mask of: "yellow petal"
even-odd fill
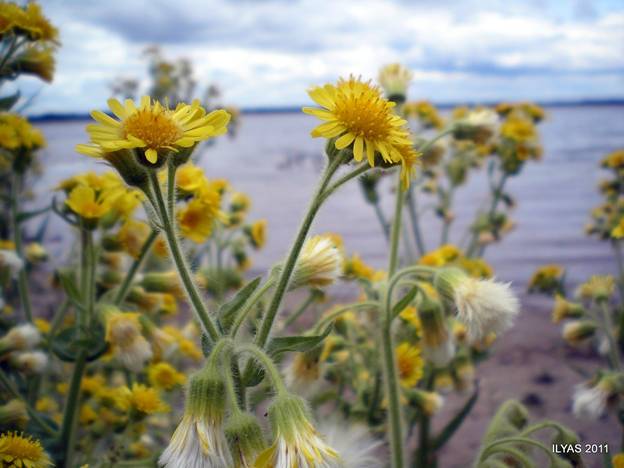
[[[335,144],[336,148],[340,150],[345,148],[351,144],[355,138],[355,137],[356,136],[351,133],[347,133],[337,139]]]
[[[157,163],[158,158],[158,154],[156,150],[150,148],[145,151],[145,156],[148,161],[153,164]]]
[[[354,151],[354,157],[355,161],[359,162],[362,160],[363,156],[363,149],[364,143],[362,137],[358,136],[355,140],[353,151]]]
[[[121,119],[124,119],[126,116],[126,111],[124,107],[117,99],[111,98],[107,101],[109,107],[113,112],[115,115]]]

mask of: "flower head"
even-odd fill
[[[407,388],[411,388],[415,386],[423,376],[424,361],[421,355],[420,348],[407,342],[404,342],[395,348],[396,359],[400,382],[403,387]]]
[[[460,270],[453,268],[447,268],[436,275],[436,286],[440,294],[457,312],[457,319],[466,325],[469,337],[475,341],[480,339],[491,333],[498,334],[511,327],[514,318],[519,312],[519,302],[515,295],[511,292],[509,284],[502,284],[489,279],[484,280],[470,277]]]
[[[610,400],[624,390],[624,376],[620,373],[609,372],[596,377],[591,381],[580,384],[576,387],[573,398],[573,413],[578,417],[583,419],[596,420],[603,415]]]
[[[75,148],[80,153],[95,157],[103,157],[107,154],[122,150],[136,150],[139,156],[139,161],[151,166],[159,166],[170,156],[195,146],[198,142],[224,134],[231,116],[225,110],[217,110],[207,114],[197,100],[190,104],[180,104],[174,109],[169,109],[158,102],[153,102],[149,96],[143,96],[138,107],[133,101],[128,99],[123,104],[115,99],[109,99],[108,104],[117,119],[99,111],[94,111],[90,114],[98,123],[86,127],[91,139],[90,145],[79,145]]]
[[[152,386],[166,390],[170,390],[177,386],[186,383],[186,376],[182,373],[178,372],[173,366],[165,362],[159,362],[148,367],[147,372],[149,381]]]
[[[141,326],[139,320],[140,314],[136,313],[122,312],[116,309],[112,309],[105,312],[106,328],[106,340],[112,348],[113,353],[125,368],[138,373],[144,366],[147,361],[152,358],[152,351],[150,345],[141,333]]]
[[[232,460],[223,428],[225,411],[225,385],[217,370],[206,368],[190,378],[185,405],[184,416],[175,431],[168,446],[160,457],[159,462],[164,468],[177,468],[232,467]]]
[[[380,452],[381,441],[372,436],[368,428],[362,424],[349,424],[345,421],[340,420],[336,418],[325,418],[319,424],[319,430],[325,437],[328,444],[335,449],[340,455],[344,468],[377,468],[383,465],[382,459],[383,451]]]
[[[145,385],[135,383],[130,390],[126,386],[118,397],[117,404],[120,408],[125,410],[132,409],[140,415],[149,415],[157,413],[163,413],[171,411],[169,406],[162,401],[158,392],[155,388],[145,386]]]
[[[31,349],[38,345],[41,340],[41,335],[38,329],[33,324],[24,324],[13,327],[9,330],[5,336],[0,339],[0,351],[18,351]]]
[[[255,463],[255,468],[314,468],[319,467],[336,468],[343,465],[339,454],[321,438],[309,420],[309,412],[303,400],[295,395],[284,394],[278,395],[267,411],[270,419],[274,435],[274,444],[259,455]]]
[[[401,64],[399,63],[394,63],[382,67],[380,71],[378,80],[389,100],[400,103],[405,102],[408,87],[413,76],[412,72]]]
[[[44,468],[54,466],[50,458],[43,448],[39,441],[23,434],[19,434],[15,432],[8,432],[0,435],[0,462],[3,467],[12,468]]]
[[[41,351],[22,351],[24,352],[12,353],[10,357],[10,364],[15,368],[20,371],[30,375],[35,375],[43,373],[48,364],[48,355]]]
[[[263,219],[255,222],[247,227],[245,231],[249,239],[252,246],[256,249],[260,249],[265,246],[266,241],[267,219]]]
[[[304,244],[294,270],[290,286],[291,290],[304,286],[320,287],[327,286],[335,282],[342,272],[343,257],[341,250],[331,235],[317,235],[308,239]]]
[[[110,211],[112,207],[111,200],[106,192],[97,193],[93,188],[85,185],[77,185],[70,193],[65,202],[68,207],[76,214],[86,222],[91,223],[96,222]]]
[[[394,103],[383,98],[379,89],[368,83],[352,77],[347,80],[340,79],[336,85],[328,84],[322,87],[314,87],[308,93],[312,99],[322,107],[322,109],[303,107],[304,112],[317,117],[324,122],[312,131],[312,137],[335,138],[334,146],[338,150],[352,148],[354,160],[358,162],[366,158],[371,167],[376,165],[377,154],[381,156],[381,160],[387,164],[401,164],[404,171],[411,169],[413,161],[405,161],[406,156],[415,159],[416,153],[404,149],[413,147],[413,143],[405,126],[406,122],[393,112]]]

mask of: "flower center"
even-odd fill
[[[2,447],[2,452],[10,456],[15,460],[20,460],[39,461],[42,455],[42,448],[35,442],[31,440],[16,436],[14,436],[5,441],[4,447]]]
[[[383,139],[387,137],[391,130],[391,126],[389,117],[391,113],[387,102],[373,89],[360,83],[355,87],[349,87],[349,83],[345,83],[339,90],[335,103],[334,113],[337,117],[348,129],[352,133],[363,138],[374,140]]]
[[[173,145],[179,139],[183,136],[183,131],[169,115],[168,110],[143,109],[139,109],[124,121],[122,129],[126,138],[130,135],[140,139],[146,144],[148,148],[157,149]]]

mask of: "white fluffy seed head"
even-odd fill
[[[34,375],[41,374],[46,368],[48,364],[48,357],[43,351],[27,351],[13,354],[12,353],[10,361],[12,366],[24,373]]]
[[[580,384],[576,386],[573,397],[573,412],[575,416],[581,419],[596,420],[600,418],[604,414],[606,407],[608,397],[608,393],[605,389],[598,385],[594,386],[589,386],[586,384]]]
[[[13,350],[28,350],[33,348],[39,344],[41,340],[41,334],[35,326],[31,324],[23,324],[14,327],[2,338],[3,346]]]
[[[457,318],[466,325],[469,337],[473,341],[478,340],[491,333],[498,335],[511,327],[516,316],[519,312],[519,301],[511,290],[510,284],[499,283],[493,280],[485,280],[466,277],[454,286],[454,302],[457,312]]]
[[[344,468],[377,468],[383,465],[384,453],[382,440],[373,437],[367,427],[362,424],[350,424],[337,418],[323,418],[318,427],[320,433],[324,434],[326,442],[340,454]]]

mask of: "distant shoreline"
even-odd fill
[[[541,106],[547,108],[567,107],[624,106],[624,99],[606,99],[596,100],[586,99],[588,100],[537,102]],[[28,117],[33,122],[56,122],[79,121],[90,120],[89,113],[45,113]],[[265,114],[277,114],[300,113],[303,106],[265,107],[259,107],[243,108],[240,113],[244,115]],[[461,105],[472,106],[479,105],[494,106],[501,101],[495,102],[477,103],[473,102],[453,103],[433,103],[440,109],[448,110]]]

